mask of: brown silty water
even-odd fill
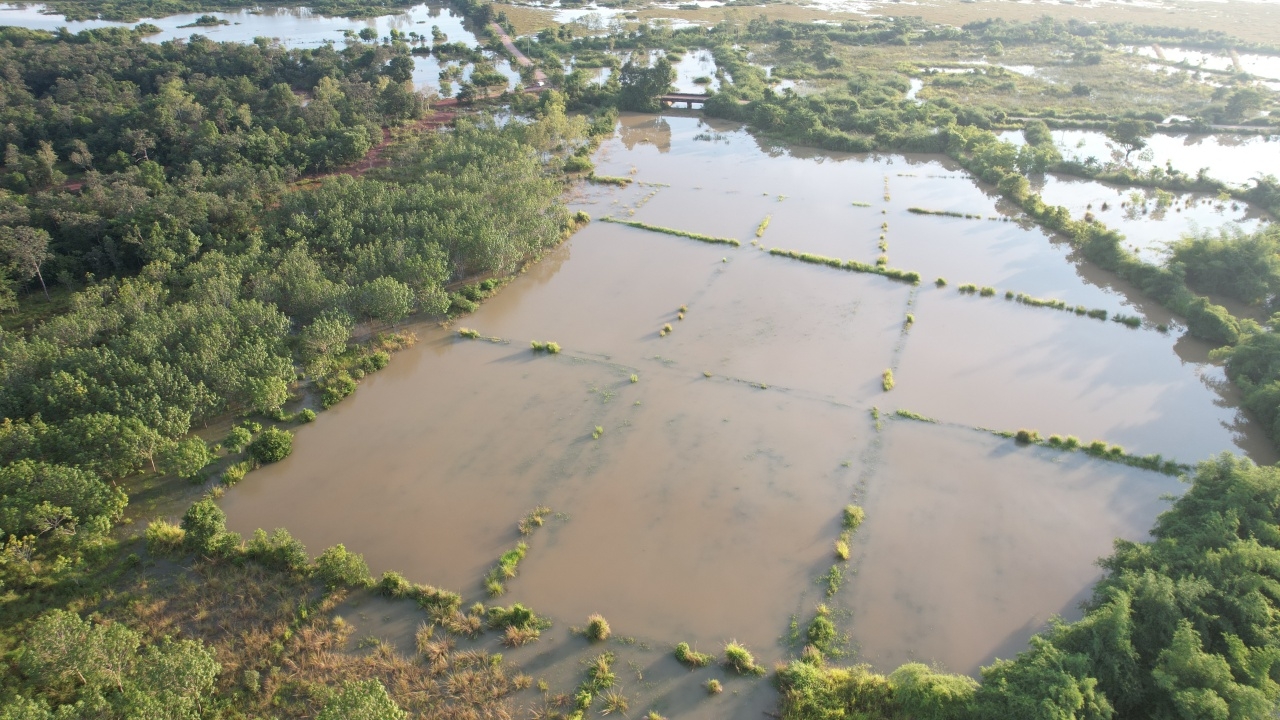
[[[1114,536],[1141,540],[1177,483],[1171,478],[1074,454],[1024,447],[973,428],[1029,428],[1124,444],[1130,451],[1194,461],[1225,449],[1273,459],[1205,350],[1174,329],[1165,335],[1150,326],[1171,319],[1080,261],[1060,242],[1013,222],[912,216],[907,207],[981,207],[983,216],[1004,212],[996,201],[941,158],[823,154],[768,146],[733,126],[677,116],[626,116],[595,158],[601,175],[630,175],[651,185],[580,189],[571,201],[592,213],[740,239],[742,248],[710,244],[596,221],[459,322],[497,340],[461,340],[452,329],[431,328],[351,397],[298,430],[292,457],[251,474],[222,499],[233,530],[286,527],[315,551],[338,542],[366,556],[376,573],[388,568],[483,601],[482,576],[518,539],[514,522],[538,503],[563,513],[531,537],[529,552],[501,602],[523,601],[558,624],[540,643],[512,654],[573,681],[579,656],[558,637],[596,611],[608,617],[617,635],[636,637],[654,651],[644,666],[675,684],[647,692],[680,699],[681,716],[728,717],[768,703],[768,691],[746,684],[709,703],[696,702],[704,676],[679,673],[668,648],[682,639],[712,653],[736,637],[767,664],[798,648],[780,642],[794,613],[803,628],[819,601],[829,603],[858,658],[885,669],[914,658],[963,672],[1017,651],[1052,612],[1073,616]],[[927,273],[920,287],[768,255],[750,242],[765,215],[770,215],[761,244],[874,262],[883,231],[891,265]],[[969,280],[1145,317],[1142,330],[991,298],[960,296],[954,285]],[[857,500],[868,512],[841,590],[829,600],[816,580],[831,566],[842,506]],[[903,408],[944,421],[937,425],[872,417],[873,405],[883,416]],[[561,355],[533,354],[529,340],[559,342]],[[879,376],[894,367],[898,386],[886,394]],[[932,286],[934,272],[954,279],[946,289]]]

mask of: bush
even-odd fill
[[[1021,444],[1028,444],[1038,442],[1040,438],[1038,431],[1025,429],[1020,429],[1016,432],[1015,437],[1016,441]]]
[[[246,546],[246,555],[269,569],[294,573],[299,573],[308,567],[310,559],[304,545],[284,529],[276,529],[269,538],[264,530],[258,528]]]
[[[316,572],[328,589],[335,589],[341,587],[357,588],[369,585],[371,580],[368,566],[361,555],[349,552],[343,544],[338,544],[325,550],[315,561]]]
[[[221,480],[224,485],[233,486],[245,477],[252,467],[250,461],[245,461],[230,465],[223,471]]]
[[[265,430],[250,444],[248,449],[251,456],[258,462],[262,464],[268,464],[280,461],[289,456],[292,450],[292,433],[278,428],[272,427]]]
[[[313,422],[316,418],[316,414],[311,408],[305,408],[298,413],[297,418],[300,423],[308,423]]]
[[[819,613],[810,624],[805,635],[809,644],[824,652],[830,652],[833,644],[837,638],[837,631],[834,625],[825,614]]]
[[[961,675],[953,675],[937,673],[921,663],[909,663],[899,667],[888,677],[894,691],[894,697],[904,714],[916,720],[957,720],[970,717],[974,708],[974,697],[978,684],[971,678]]]
[[[210,451],[206,443],[198,437],[190,437],[179,442],[166,449],[160,456],[160,466],[163,471],[185,479],[198,478],[205,467],[214,460],[214,456]]]
[[[376,678],[356,681],[349,681],[344,684],[341,691],[326,703],[320,713],[316,716],[316,720],[403,720],[408,716],[389,695],[383,685]]]
[[[188,508],[181,522],[181,528],[184,532],[186,545],[193,550],[203,552],[209,551],[217,537],[225,532],[226,515],[211,498],[204,498]]]
[[[252,435],[245,427],[237,426],[231,429],[222,444],[227,449],[232,452],[239,452],[249,445],[252,439]]]

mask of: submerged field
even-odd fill
[[[1207,352],[1166,313],[1076,257],[1066,244],[1016,219],[992,194],[942,157],[844,155],[771,147],[732,124],[673,116],[626,116],[594,157],[598,174],[634,179],[628,187],[583,186],[570,203],[598,219],[461,322],[481,337],[461,338],[455,328],[419,328],[420,341],[348,399],[298,431],[293,455],[230,489],[221,501],[233,530],[284,527],[313,549],[343,542],[371,565],[487,601],[483,577],[517,540],[516,521],[538,504],[553,510],[499,601],[525,603],[556,622],[539,643],[506,654],[523,671],[571,686],[591,649],[568,630],[598,611],[608,617],[628,668],[623,689],[679,717],[740,717],[772,703],[768,682],[737,680],[726,695],[705,700],[704,673],[686,673],[668,652],[680,640],[713,654],[736,638],[767,664],[799,649],[797,630],[825,602],[838,628],[845,658],[887,669],[913,659],[965,673],[1019,650],[1053,613],[1074,618],[1114,537],[1140,540],[1181,484],[1170,476],[1074,452],[1023,446],[992,432],[1024,428],[1122,445],[1128,454],[1191,463],[1228,449],[1267,463],[1276,459]],[[776,256],[769,247],[919,271],[920,285]],[[353,611],[369,618],[367,632],[412,647],[413,618],[395,619],[366,604]],[[1008,299],[1005,291],[1138,318],[1137,327]],[[832,552],[849,502],[867,511],[846,563]],[[607,217],[739,242],[714,244],[604,221]],[[529,341],[558,342],[558,354],[534,353]],[[961,293],[964,283],[993,288],[989,295]],[[919,213],[920,209],[973,215],[969,218]]]

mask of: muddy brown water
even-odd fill
[[[625,690],[685,717],[738,717],[772,703],[767,682],[742,680],[709,701],[700,686],[713,671],[688,674],[669,655],[679,640],[713,653],[737,638],[768,664],[798,649],[784,642],[793,614],[803,628],[820,602],[830,604],[855,658],[887,671],[909,658],[972,674],[995,657],[1011,657],[1052,613],[1075,618],[1114,536],[1140,540],[1180,484],[1172,478],[1074,454],[1020,446],[978,428],[1070,434],[1190,462],[1225,450],[1275,460],[1206,350],[1180,333],[1151,327],[1169,319],[1040,231],[1011,222],[911,215],[907,207],[967,208],[1003,217],[999,203],[942,158],[820,154],[770,146],[731,125],[674,115],[627,117],[596,157],[599,174],[633,176],[647,185],[579,188],[570,202],[590,212],[741,239],[736,249],[595,221],[459,323],[494,339],[461,340],[453,329],[423,327],[419,344],[364,381],[358,393],[298,430],[292,457],[251,474],[221,500],[234,530],[287,527],[315,552],[339,542],[364,555],[376,573],[387,569],[485,601],[480,579],[519,538],[514,523],[540,503],[559,513],[530,538],[530,552],[500,602],[524,601],[557,624],[541,641],[506,656],[569,691],[593,648],[569,631],[597,611],[634,644],[608,644],[637,667]],[[892,266],[929,270],[920,287],[772,256],[750,243],[766,214],[772,219],[760,243],[873,262],[884,221]],[[955,291],[966,279],[1142,316],[1142,329]],[[843,588],[829,600],[817,579],[831,566],[842,506],[857,501],[867,509]],[[414,623],[376,609],[387,634],[403,638]],[[534,354],[529,340],[559,342],[561,355]],[[891,416],[900,408],[938,419],[933,425]],[[880,373],[893,367],[898,386],[884,393]],[[956,279],[941,290],[928,281],[934,272]]]

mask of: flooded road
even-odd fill
[[[626,189],[586,185],[569,198],[577,210],[740,240],[740,248],[595,221],[463,320],[487,339],[462,340],[452,328],[420,328],[420,343],[363,383],[359,392],[298,430],[292,457],[251,474],[221,500],[233,530],[287,527],[314,552],[341,541],[372,565],[486,601],[481,577],[519,538],[514,523],[539,503],[558,513],[529,540],[530,551],[500,602],[522,601],[556,621],[544,640],[510,655],[570,684],[587,645],[565,631],[596,611],[607,616],[617,636],[635,638],[637,675],[665,678],[644,692],[670,699],[682,717],[734,718],[768,705],[768,683],[746,680],[712,701],[670,656],[669,647],[683,640],[711,653],[737,638],[768,664],[800,649],[785,641],[792,616],[805,623],[820,602],[831,605],[856,659],[885,670],[916,658],[964,673],[1017,652],[1052,613],[1070,614],[1098,576],[1093,560],[1109,551],[1114,536],[1140,540],[1180,484],[1173,478],[1075,454],[1020,447],[987,431],[1025,428],[1123,444],[1130,452],[1192,462],[1228,449],[1268,463],[1275,457],[1202,347],[1183,335],[1163,312],[1082,262],[1061,241],[1013,220],[1001,203],[943,158],[828,154],[770,146],[733,125],[673,115],[625,117],[595,158],[599,174],[636,178]],[[883,252],[891,265],[924,273],[920,286],[769,255],[770,246],[872,262]],[[841,589],[828,599],[819,578],[832,566],[842,507],[854,501],[868,511]],[[1143,317],[1140,329],[1004,300],[1005,288]],[[957,282],[991,283],[1003,291],[992,298],[959,294]],[[912,206],[973,212],[982,220],[912,214]],[[933,425],[888,417],[900,408],[940,420]],[[560,355],[533,354],[530,340],[558,342]],[[880,374],[891,367],[898,384],[885,393]]]

